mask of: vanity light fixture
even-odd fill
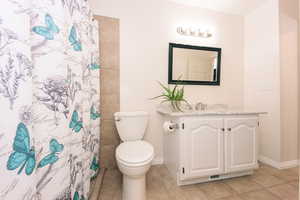
[[[177,29],[177,33],[181,35],[188,36],[200,37],[204,38],[208,38],[212,37],[212,33],[208,30],[202,31],[204,30],[199,29],[191,28],[193,27],[188,28],[178,27]]]

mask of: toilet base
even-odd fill
[[[122,200],[146,200],[146,181],[145,183],[146,178],[145,175],[137,177],[131,177],[124,175],[123,176],[123,185]]]

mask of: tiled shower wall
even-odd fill
[[[101,106],[100,108],[102,116],[101,120],[101,137],[100,158],[101,166],[110,169],[116,168],[115,155],[115,150],[118,145],[120,141],[114,122],[113,113],[120,111],[120,45],[120,41],[119,20],[114,18],[99,16],[95,16],[95,19],[98,21],[100,29],[100,60],[101,68],[100,72],[101,94]]]

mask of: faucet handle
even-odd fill
[[[195,110],[201,110],[202,111],[207,109],[208,105],[201,102],[198,102],[195,106]]]

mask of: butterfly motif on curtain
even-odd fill
[[[83,121],[81,120],[79,120],[78,112],[75,110],[72,115],[71,120],[69,124],[69,128],[73,129],[71,130],[77,133],[80,132],[83,127]]]
[[[100,118],[100,113],[95,110],[94,106],[91,106],[90,111],[90,119],[95,120],[98,118]]]
[[[100,167],[98,162],[95,156],[94,156],[93,160],[91,164],[90,169],[96,172],[97,172],[97,171],[99,168]]]
[[[60,31],[58,27],[55,23],[52,17],[48,14],[46,14],[45,17],[45,25],[47,26],[34,26],[32,29],[33,32],[39,35],[44,37],[47,40],[52,40],[54,39],[54,35],[59,33]]]
[[[74,194],[73,200],[85,200],[84,196],[81,195],[81,197],[79,197],[79,193],[76,191]]]
[[[25,167],[25,172],[27,175],[31,175],[34,170],[36,165],[36,161],[34,148],[30,146],[30,139],[29,132],[25,124],[20,122],[17,128],[15,139],[14,137],[13,148],[14,152],[10,155],[8,160],[7,163],[7,169],[10,170],[14,170],[20,167],[18,174],[20,174],[23,170]]]
[[[56,139],[52,139],[49,144],[49,148],[51,152],[51,153],[46,156],[39,162],[38,167],[39,168],[41,168],[47,165],[52,164],[53,164],[59,160],[59,158],[57,154],[63,151],[64,147],[64,145],[63,144],[59,144],[57,140]]]
[[[76,29],[74,25],[73,25],[70,32],[69,39],[70,44],[73,46],[74,51],[80,51],[82,50],[82,46],[81,42],[78,38]]]
[[[91,70],[96,70],[100,69],[100,65],[96,63],[92,63],[88,65],[88,68]]]

